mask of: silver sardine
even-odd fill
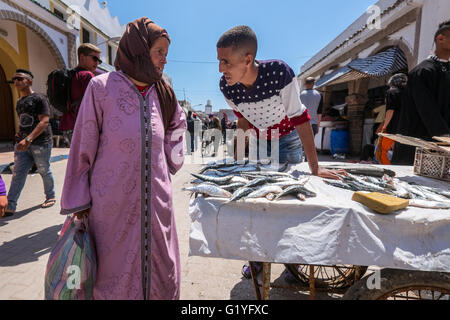
[[[282,197],[287,195],[294,194],[296,197],[299,193],[304,195],[307,197],[316,197],[317,195],[316,193],[311,191],[307,189],[302,185],[297,185],[289,187],[277,196],[275,200],[277,200]]]
[[[207,183],[203,184],[183,189],[186,191],[197,193],[213,197],[226,198],[231,198],[232,194],[229,192],[217,186]]]
[[[415,207],[433,209],[450,209],[450,201],[449,203],[445,203],[441,202],[424,200],[418,199],[412,199],[409,201],[409,205]]]
[[[232,195],[230,200],[229,201],[231,202],[239,200],[244,197],[253,192],[254,190],[254,189],[246,187],[244,187],[235,191]]]
[[[193,175],[193,176],[206,182],[212,182],[216,184],[221,185],[226,184],[231,181],[233,177],[232,175],[224,177],[216,177],[192,173],[190,174]]]
[[[281,187],[270,185],[266,185],[268,186],[264,186],[246,196],[246,198],[260,198],[264,197],[268,194],[270,193],[275,194],[279,194],[283,192],[283,190]]]

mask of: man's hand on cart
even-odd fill
[[[319,166],[318,171],[316,175],[322,178],[338,180],[342,180],[343,179],[339,176],[346,176],[347,174],[348,173],[344,170],[331,170],[323,168]]]

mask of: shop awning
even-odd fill
[[[396,46],[385,51],[363,59],[358,59],[351,62],[346,66],[328,75],[321,77],[316,83],[316,88],[317,88],[327,85],[337,84],[370,77],[381,77],[392,74],[404,69],[408,69],[407,60],[402,50]]]
[[[316,83],[316,88],[318,88],[329,84],[341,78],[352,71],[350,68],[346,67],[345,67],[338,70],[327,75],[322,76]]]
[[[408,69],[407,60],[402,50],[398,47],[394,47],[382,52],[377,54],[373,56],[368,57],[364,59],[358,59],[351,62],[348,67],[355,71],[357,71],[370,77],[382,77],[399,71],[404,69]]]

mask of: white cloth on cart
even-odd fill
[[[450,210],[435,210],[410,207],[399,212],[387,215],[378,214],[363,205],[351,200],[353,192],[326,185],[319,177],[312,177],[306,186],[318,193],[317,198],[310,198],[305,202],[289,198],[276,202],[270,202],[264,199],[254,199],[243,202],[225,204],[226,200],[198,197],[190,203],[191,226],[190,239],[190,255],[226,259],[282,263],[294,263],[316,265],[329,265],[344,264],[386,267],[409,270],[436,271],[450,272]],[[399,167],[389,166],[398,176],[407,181],[448,190],[450,183],[416,176],[412,173],[412,167]],[[307,173],[307,163],[293,168]]]

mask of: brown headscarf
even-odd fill
[[[177,106],[177,102],[175,94],[173,90],[158,74],[150,58],[150,49],[155,41],[161,37],[165,37],[170,42],[170,38],[166,30],[157,25],[151,20],[144,17],[128,24],[125,32],[120,41],[115,63],[116,70],[120,70],[131,77],[136,80],[150,85],[155,84],[161,108],[165,131],[168,128]]]

